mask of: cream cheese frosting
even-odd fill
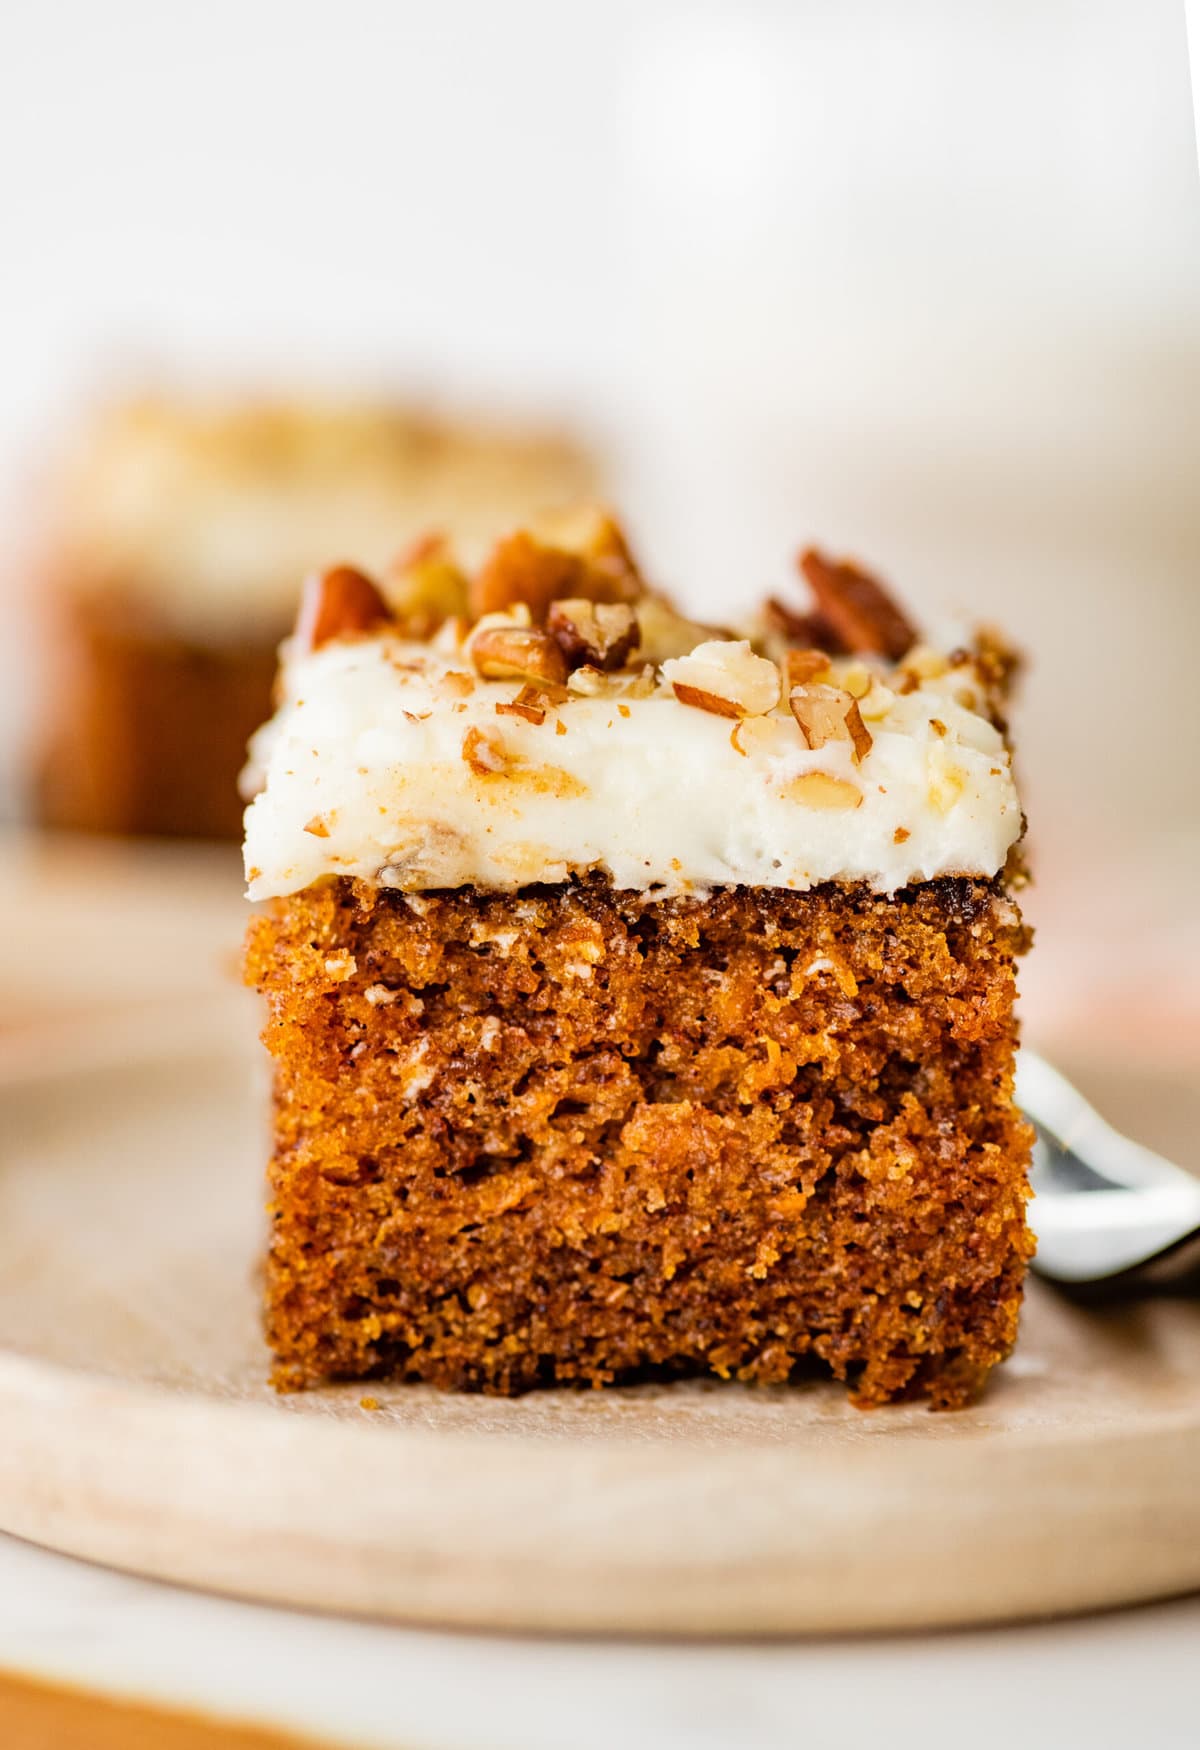
[[[825,882],[861,882],[882,893],[946,875],[995,876],[1023,827],[1007,747],[988,715],[984,690],[969,655],[906,663],[903,676],[883,662],[835,661],[832,676],[856,690],[871,744],[859,763],[848,739],[809,748],[781,690],[781,702],[759,715],[734,719],[680,700],[667,673],[571,679],[574,690],[539,700],[531,718],[514,711],[515,682],[480,678],[457,634],[420,644],[388,631],[329,643],[315,651],[285,645],[280,708],[251,743],[245,845],[248,896],[256,900],[293,893],[326,876],[343,875],[408,892],[468,885],[501,892],[597,870],[619,887],[666,898],[729,885],[806,889]],[[754,661],[747,646],[729,643],[729,660]],[[709,641],[702,662],[721,664],[720,642]]]

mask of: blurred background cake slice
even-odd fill
[[[250,732],[268,715],[277,644],[289,627],[296,591],[306,571],[331,555],[379,570],[421,529],[439,528],[469,547],[485,533],[593,491],[597,464],[582,446],[564,433],[385,405],[290,402],[208,402],[161,398],[114,403],[87,428],[62,471],[54,496],[43,591],[48,651],[35,786],[35,810],[42,824],[128,834],[234,837],[242,810],[235,783]]]

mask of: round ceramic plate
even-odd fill
[[[154,1576],[276,1601],[417,1621],[580,1630],[748,1633],[907,1627],[1013,1618],[1149,1598],[1200,1586],[1200,1304],[1162,1299],[1104,1313],[1082,1311],[1034,1284],[1017,1353],[974,1410],[938,1416],[917,1405],[859,1413],[831,1383],[753,1390],[711,1382],[591,1392],[539,1392],[512,1402],[372,1384],[277,1399],[269,1388],[255,1305],[267,1105],[251,1010],[230,1000],[192,1014],[189,1039],[158,1024],[85,1068],[49,1049],[0,1081],[0,1528],[68,1552]]]

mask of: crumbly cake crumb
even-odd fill
[[[389,1376],[492,1392],[705,1372],[751,1381],[780,1382],[814,1361],[848,1382],[859,1405],[925,1392],[938,1408],[968,1402],[1013,1344],[1030,1240],[1024,1217],[1030,1131],[1012,1103],[1014,961],[1027,936],[999,881],[940,879],[886,898],[863,887],[716,890],[706,898],[654,901],[593,878],[502,895],[468,890],[406,896],[340,877],[271,903],[250,927],[246,976],[266,994],[277,1090],[267,1311],[280,1387]]]

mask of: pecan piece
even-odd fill
[[[833,686],[812,683],[793,688],[789,695],[790,708],[809,749],[819,749],[831,741],[843,740],[851,743],[853,760],[859,764],[872,747],[872,737],[863,722],[857,700],[847,691]]]
[[[449,541],[441,534],[427,534],[414,542],[392,562],[385,579],[392,612],[408,636],[427,640],[447,620],[466,614],[468,603],[467,579],[455,560]]]
[[[704,689],[681,682],[672,682],[673,689],[677,698],[681,703],[718,715],[739,719],[744,715],[736,703]]]
[[[824,811],[842,811],[859,807],[863,800],[862,792],[851,781],[817,770],[798,775],[788,782],[784,792],[788,798],[811,808]]]
[[[768,630],[792,644],[823,649],[835,654],[846,654],[845,647],[831,623],[819,611],[796,612],[776,596],[766,598],[761,611],[762,618]]]
[[[473,726],[467,730],[462,743],[461,756],[477,777],[486,777],[500,774],[508,770],[509,760],[508,751],[501,737]]]
[[[619,683],[608,676],[600,669],[590,664],[585,664],[571,671],[568,681],[568,689],[571,694],[590,698],[614,696],[619,689]]]
[[[547,630],[560,647],[569,669],[587,664],[609,672],[623,667],[639,641],[640,629],[632,608],[626,604],[593,602],[585,598],[568,598],[552,602],[547,617]]]
[[[905,655],[916,640],[916,631],[888,593],[876,579],[849,561],[833,562],[811,547],[800,554],[799,565],[815,596],[818,613],[829,622],[849,652],[876,652],[896,662]]]
[[[577,555],[587,564],[590,587],[584,592],[590,599],[609,603],[634,601],[645,589],[638,566],[620,526],[609,512],[595,505],[587,505],[566,511],[544,515],[531,525],[531,534],[542,543]]]
[[[711,640],[699,644],[686,656],[668,660],[663,665],[663,674],[682,703],[728,717],[758,716],[767,714],[779,703],[781,686],[779,670],[775,664],[755,654],[746,640]]]
[[[558,549],[542,546],[527,531],[520,531],[498,542],[477,576],[472,589],[472,608],[476,616],[506,610],[518,603],[526,603],[534,618],[543,620],[552,600],[582,593],[584,564],[577,556]]]
[[[472,660],[480,675],[489,679],[514,679],[530,685],[561,688],[567,680],[567,664],[558,643],[546,632],[516,625],[495,625],[482,628],[472,638],[470,648]]]
[[[296,638],[301,645],[314,651],[334,639],[368,632],[390,623],[392,618],[385,599],[377,587],[364,573],[349,565],[338,565],[310,575],[305,583],[296,628]]]
[[[525,685],[511,701],[498,701],[495,706],[495,714],[516,716],[536,725],[541,725],[545,719],[548,700],[546,695],[533,686]]]
[[[815,648],[788,649],[783,656],[784,683],[789,690],[807,684],[829,669],[830,659],[824,650]]]
[[[518,601],[527,604],[535,621],[544,619],[552,601],[563,598],[581,598],[608,603],[634,600],[642,590],[641,580],[617,524],[601,513],[589,510],[567,519],[547,520],[531,529],[518,531],[499,542],[475,578],[471,604],[476,615],[508,609]]]
[[[655,595],[647,595],[638,600],[637,611],[640,635],[639,650],[642,660],[655,665],[687,655],[700,643],[723,635],[715,629],[687,619],[679,614],[665,598]]]

